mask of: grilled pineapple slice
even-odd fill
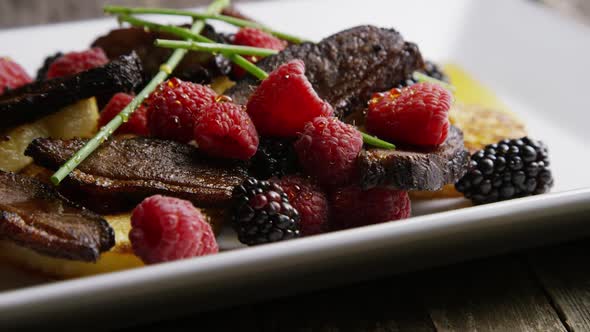
[[[8,262],[18,267],[37,272],[53,277],[65,278],[69,278],[85,276],[137,267],[143,265],[142,261],[133,254],[131,244],[129,240],[128,235],[130,228],[130,214],[122,214],[120,215],[106,216],[105,218],[114,230],[116,244],[110,251],[103,253],[96,263],[84,262],[50,257],[45,255],[40,254],[30,249],[20,246],[9,241],[0,241],[0,259]]]
[[[506,138],[518,138],[526,135],[526,130],[524,122],[508,109],[494,93],[471,76],[457,65],[453,64],[447,64],[442,68],[449,77],[455,89],[454,95],[455,103],[449,114],[450,123],[463,131],[466,148],[472,153],[490,144]],[[413,198],[430,199],[434,198],[457,197],[462,195],[454,189],[454,184],[449,184],[439,191],[430,192],[426,191],[415,191],[409,193]]]
[[[30,249],[20,246],[9,241],[0,241],[0,261],[4,261],[22,269],[38,272],[50,277],[61,278],[73,278],[123,270],[143,266],[143,262],[133,253],[132,246],[128,236],[131,226],[131,213],[104,216],[115,232],[115,246],[108,251],[102,254],[97,262],[93,263],[56,258],[40,254]],[[222,209],[201,209],[217,235],[220,229],[225,217]],[[31,166],[26,169],[31,170]]]
[[[29,124],[25,124],[8,130],[0,134],[0,170],[17,172],[32,162],[32,158],[24,156],[24,152],[26,148],[32,140],[38,137],[51,137],[69,139],[67,138],[80,137],[84,138],[91,137],[96,131],[99,114],[95,98],[88,98],[80,101],[64,108],[60,111]]]

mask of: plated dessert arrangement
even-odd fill
[[[62,278],[82,276],[214,254],[222,250],[217,240],[221,231],[230,228],[243,246],[255,246],[386,222],[403,222],[412,215],[412,201],[453,198],[470,200],[475,205],[545,193],[553,186],[547,145],[527,135],[525,123],[457,65],[437,65],[392,27],[355,26],[315,42],[273,29],[242,15],[225,1],[216,0],[203,12],[154,8],[104,7],[125,25],[96,38],[92,45],[48,55],[34,79],[18,64],[18,59],[0,57],[0,258],[7,263],[50,276]],[[191,25],[166,25],[145,20],[141,14],[186,16],[194,21]],[[223,21],[237,27],[231,32],[221,32],[206,23],[210,21]]]

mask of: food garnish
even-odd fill
[[[151,264],[218,253],[218,247],[213,230],[203,214],[188,201],[176,198],[156,195],[146,198],[132,211],[131,222],[132,228],[129,234],[134,253],[138,256],[147,264]]]
[[[54,174],[51,178],[52,184],[57,185],[98,147],[120,126],[122,125],[150,93],[162,82],[167,78],[188,51],[181,49],[176,49],[166,63],[162,64],[160,70],[123,111],[106,125],[101,128],[97,134],[91,139],[70,159],[59,169]],[[220,12],[223,8],[229,4],[229,0],[215,0],[207,7],[207,13],[211,14]],[[191,28],[191,32],[198,34],[203,28],[205,24],[202,20],[194,22]]]
[[[297,210],[290,204],[288,196],[278,184],[273,182],[258,180],[254,178],[248,178],[240,185],[235,188],[233,194],[232,217],[232,224],[238,235],[239,242],[249,245],[255,245],[292,239],[300,236],[300,216]]]
[[[194,138],[200,150],[210,156],[224,158],[244,160],[250,159],[257,152],[259,141],[259,137],[255,126],[242,105],[235,104],[230,101],[224,101],[220,100],[205,106],[204,109],[195,116]]]
[[[202,111],[204,107],[215,102],[217,95],[213,90],[206,86],[190,82],[186,82],[176,78],[172,78],[159,84],[146,100],[146,105],[148,120],[148,124],[151,134],[156,137],[165,139],[169,139],[184,143],[191,141],[194,137],[195,115]]]
[[[521,197],[540,194],[548,192],[553,185],[553,178],[551,172],[547,146],[542,142],[526,137],[518,139],[506,139],[495,144],[491,144],[471,156],[470,170],[456,184],[456,189],[476,204],[483,204]]]
[[[168,40],[164,39],[155,39],[155,45],[159,47],[178,49],[184,49],[196,51],[202,51],[214,53],[229,54],[236,54],[250,56],[259,56],[263,57],[279,53],[277,50],[258,47],[235,45],[231,45],[220,43],[213,43],[189,41]]]
[[[109,62],[108,58],[101,48],[91,48],[91,49],[79,52],[70,52],[62,55],[55,59],[49,64],[45,78],[48,79],[73,75],[97,67],[103,66]]]
[[[334,191],[330,194],[331,220],[331,226],[333,230],[338,230],[404,219],[410,217],[411,213],[411,203],[407,193],[408,192],[381,187],[365,190],[356,185],[351,185]]]
[[[216,14],[209,11],[205,13],[201,13],[193,11],[179,10],[175,9],[159,8],[124,7],[120,6],[105,6],[104,9],[105,13],[116,14],[123,16],[133,14],[154,14],[180,16],[186,16],[194,19],[205,20],[209,19],[222,21],[239,27],[246,27],[253,28],[264,31],[284,40],[297,44],[305,42],[307,40],[283,32],[277,31],[258,23],[252,21],[224,15]]]
[[[287,47],[287,42],[261,30],[254,28],[245,27],[238,30],[238,31],[233,37],[232,43],[236,45],[252,46],[281,51]],[[238,79],[240,79],[244,77],[246,73],[240,66],[233,66],[233,76]],[[244,58],[253,63],[258,62],[259,58],[254,56],[247,56]]]
[[[449,126],[448,114],[451,107],[452,96],[447,90],[436,84],[426,82],[422,82],[400,89],[393,89],[387,92],[375,94],[369,102],[365,125],[368,132],[393,142],[419,146],[437,146],[445,142],[448,134]]]
[[[141,136],[149,136],[149,131],[147,117],[147,109],[142,105],[129,117],[128,121],[120,126],[115,132],[115,134],[133,134]],[[132,95],[125,93],[116,93],[110,100],[100,113],[100,117],[98,122],[99,128],[105,125],[109,122],[123,110],[133,99]]]
[[[298,175],[290,175],[277,179],[270,180],[279,185],[287,195],[289,201],[294,208],[299,212],[300,220],[299,224],[301,236],[308,236],[323,233],[329,231],[329,206],[326,195],[322,188],[318,185],[310,178]]]
[[[356,180],[357,170],[357,158],[363,146],[363,141],[362,136],[356,128],[333,117],[317,117],[306,124],[300,136],[294,144],[298,157],[299,161],[306,173],[313,176],[323,185],[330,187],[334,187],[344,185],[352,181]]]
[[[303,62],[299,60],[293,60],[278,67],[265,78],[251,95],[246,105],[246,109],[260,134],[264,136],[275,137],[296,137],[303,129],[306,123],[319,116],[331,116],[333,112],[332,106],[318,96],[305,75],[305,67]]]
[[[7,90],[14,89],[26,84],[30,83],[32,79],[20,65],[9,58],[5,57],[0,57],[0,96]]]

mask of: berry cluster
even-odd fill
[[[151,135],[166,139],[170,139],[186,143],[194,140],[202,151],[212,156],[245,160],[249,159],[256,153],[259,141],[258,134],[254,125],[246,111],[240,106],[217,94],[207,86],[183,81],[177,78],[173,78],[160,84],[145,102],[149,129]]]
[[[553,179],[550,167],[547,148],[542,142],[525,137],[519,139],[503,140],[496,144],[489,145],[472,155],[470,169],[464,177],[457,182],[456,189],[461,192],[476,204],[481,204],[544,193],[548,191],[553,185]]]
[[[363,137],[356,128],[333,117],[333,108],[318,96],[305,76],[305,68],[303,62],[295,60],[280,66],[269,75],[252,94],[247,105],[247,109],[259,133],[265,136],[252,162],[253,173],[262,178],[277,176],[271,182],[248,179],[234,191],[233,225],[241,242],[251,245],[296,237],[292,234],[311,235],[337,229],[341,229],[405,218],[410,215],[410,203],[406,192],[382,188],[365,191],[355,185],[347,186],[357,175],[357,157],[363,146]],[[431,88],[418,85],[410,93],[420,98],[429,98],[421,89]],[[308,177],[297,175],[287,175],[292,171],[289,166],[299,165]],[[273,219],[269,217],[269,204],[276,205],[272,210]],[[278,199],[286,208],[279,210]],[[437,112],[437,107],[425,111]],[[297,218],[292,216],[293,211],[297,212]],[[283,224],[276,223],[282,219]]]

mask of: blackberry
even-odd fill
[[[448,76],[442,71],[438,65],[431,61],[426,60],[424,65],[424,69],[418,70],[423,73],[432,78],[445,82],[450,83]],[[400,88],[410,86],[418,82],[411,76],[397,86]]]
[[[484,149],[474,153],[471,157],[470,169],[456,184],[456,189],[464,194],[466,198],[470,199],[476,204],[482,204],[515,198],[545,193],[553,186],[553,177],[549,167],[548,148],[541,142],[526,137],[518,139],[503,140],[496,144],[487,145]]]
[[[254,178],[248,178],[239,186],[235,187],[233,193],[232,222],[233,226],[237,233],[239,241],[248,245],[254,245],[285,240],[301,236],[299,226],[300,216],[298,212],[289,202],[288,196],[278,184],[267,181],[260,181]]]
[[[293,146],[293,139],[261,138],[259,144],[258,150],[251,160],[250,172],[254,176],[260,179],[268,179],[274,176],[281,177],[286,175],[293,174],[297,171],[298,165],[297,156]]]

